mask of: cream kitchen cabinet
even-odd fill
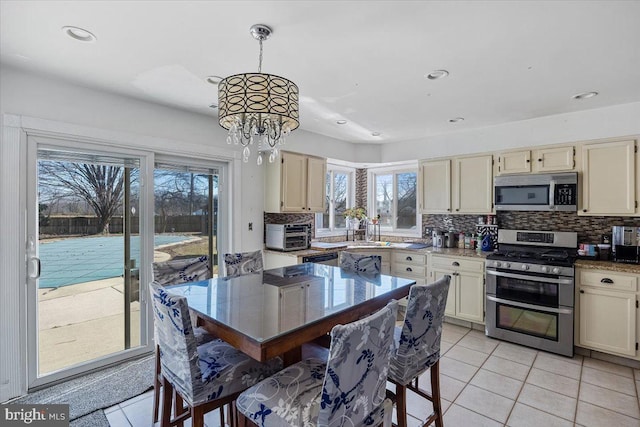
[[[571,171],[575,169],[575,148],[572,146],[552,147],[541,148],[534,150],[525,150],[510,152],[498,153],[498,174],[527,173],[540,173],[566,171]]]
[[[582,181],[581,202],[578,215],[612,215],[631,216],[640,212],[637,207],[636,194],[639,179],[636,175],[636,141],[632,140],[587,144],[583,145],[581,150],[582,160]]]
[[[427,255],[415,252],[416,251],[405,251],[393,249],[391,255],[391,269],[392,275],[416,280],[416,284],[425,284],[427,280]]]
[[[426,214],[431,213],[446,213],[451,212],[451,159],[443,159],[445,160],[427,161],[420,163],[419,192],[421,196],[420,207],[421,212]]]
[[[597,270],[589,270],[576,268],[576,300],[577,304],[575,340],[576,345],[613,354],[636,358],[638,352],[637,347],[637,307],[638,303],[637,286],[637,275]]]
[[[283,151],[280,160],[267,165],[265,173],[265,212],[297,212],[302,213],[323,212],[325,208],[326,159]]]
[[[269,286],[265,287],[265,299],[271,303],[274,309],[264,313],[264,327],[268,329],[270,333],[276,333],[296,327],[303,323],[320,317],[324,315],[324,286],[325,284],[323,279],[306,280],[299,283],[286,286]]]
[[[422,213],[440,213],[481,214],[491,213],[493,209],[493,158],[490,154],[485,156],[460,157],[458,158],[421,162],[419,183],[420,209]]]
[[[429,270],[429,281],[433,282],[446,275],[450,275],[451,279],[445,312],[447,316],[453,317],[477,323],[484,323],[484,304],[485,300],[484,279],[484,261],[462,257],[456,257],[432,255]]]

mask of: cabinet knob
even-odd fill
[[[580,290],[579,292],[583,294],[585,293],[584,290]]]
[[[452,261],[452,266],[456,266],[456,267],[460,266],[459,262],[455,261],[453,263]]]
[[[412,272],[412,268],[411,267],[407,267],[406,270],[406,271],[411,272]]]
[[[456,211],[459,211],[458,207],[457,209],[456,207]]]
[[[586,214],[587,210],[588,209],[583,209],[583,213],[584,211]]]
[[[530,159],[526,159],[526,162],[529,163],[530,163]]]
[[[538,162],[542,162],[544,160],[542,158],[538,158]]]
[[[615,282],[612,279],[608,278],[602,278],[601,281],[601,283],[612,284]]]
[[[406,259],[408,261],[412,261],[412,257],[411,256],[407,256]]]

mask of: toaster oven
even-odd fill
[[[310,224],[266,224],[266,248],[284,251],[291,251],[308,249],[310,244],[310,236],[311,228]]]

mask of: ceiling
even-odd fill
[[[640,101],[640,1],[319,1],[0,1],[0,60],[15,67],[66,78],[79,84],[209,115],[216,120],[217,87],[205,81],[205,77],[257,71],[259,46],[249,33],[251,24],[262,23],[273,27],[272,37],[264,43],[263,72],[284,76],[299,85],[301,129],[352,142],[386,143],[490,126],[507,122]],[[84,28],[98,36],[94,44],[72,40],[60,28],[68,25]],[[438,68],[450,71],[445,79],[429,80],[424,76]],[[600,92],[595,98],[575,100],[571,96],[588,91]],[[463,122],[449,123],[454,117],[465,117]]]

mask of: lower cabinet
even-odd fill
[[[597,270],[585,270],[578,268],[576,272],[577,311],[575,341],[578,346],[624,356],[636,357],[638,352],[637,347],[637,305],[638,297],[636,276]]]
[[[265,287],[270,292],[265,295],[265,299],[269,300],[272,309],[264,312],[263,317],[264,322],[263,326],[266,334],[278,333],[298,326],[306,322],[322,317],[324,314],[325,286],[324,279],[308,280],[298,283],[286,286],[276,287]]]
[[[485,300],[484,279],[484,261],[455,257],[432,255],[429,271],[429,282],[433,282],[449,274],[451,279],[445,314],[448,316],[477,323],[484,323],[484,304]]]
[[[394,276],[406,278],[415,280],[417,284],[425,284],[427,281],[427,255],[418,253],[414,251],[409,251],[395,250],[392,251],[391,270],[391,274]]]

